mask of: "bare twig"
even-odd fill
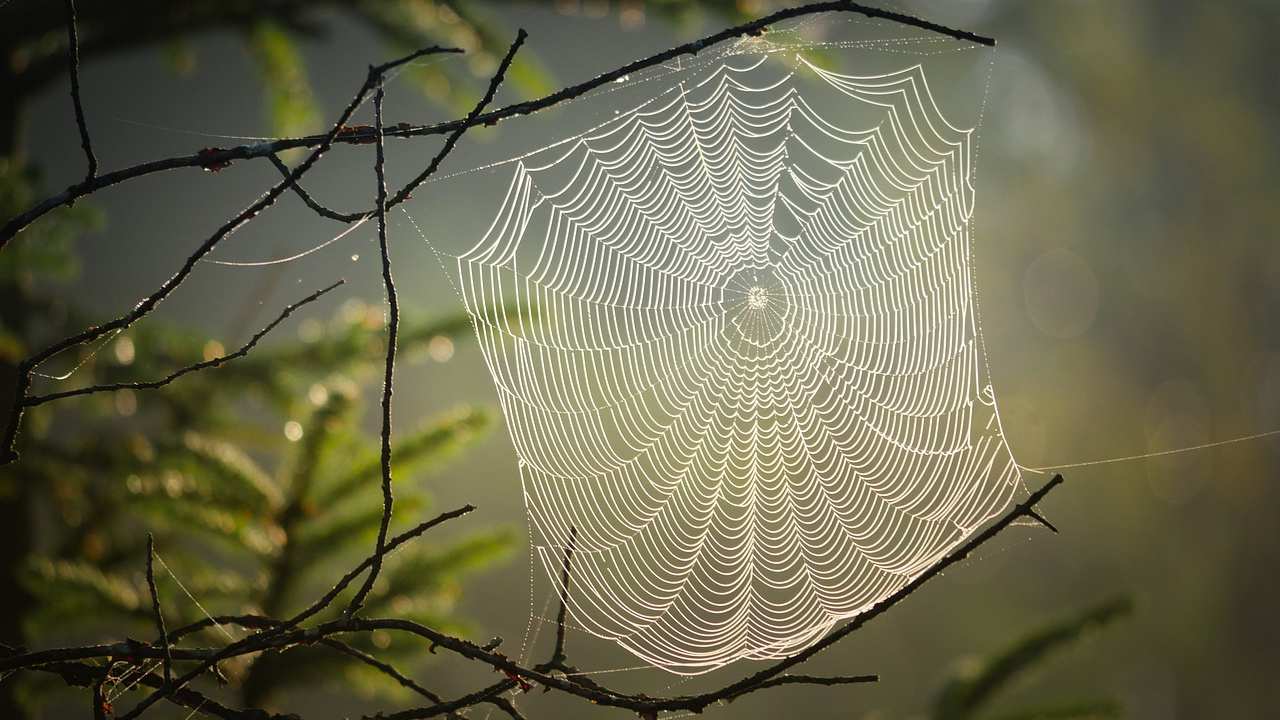
[[[172,680],[172,653],[160,603],[159,596],[154,574],[154,560],[155,556],[154,543],[154,538],[151,533],[147,533],[147,546],[146,579],[152,603],[153,617],[156,627],[163,654],[163,675],[165,683],[169,684]]]
[[[409,199],[411,193],[437,171],[441,162],[452,150],[465,131],[473,126],[475,118],[479,116],[492,100],[497,90],[503,81],[516,53],[527,37],[527,33],[522,28],[492,78],[485,94],[464,119],[462,124],[451,132],[441,149],[423,171],[395,193],[385,208],[390,209]],[[307,206],[322,217],[344,223],[350,223],[364,220],[376,213],[376,209],[368,211],[344,213],[332,209],[320,203],[298,183],[294,183],[291,188]],[[288,169],[275,153],[267,156],[275,167],[287,177]],[[384,125],[383,132],[384,137],[392,134]]]
[[[269,333],[298,309],[318,299],[325,294],[344,284],[346,280],[339,280],[286,307],[275,319],[255,334],[240,348],[234,352],[190,365],[175,371],[160,380],[95,385],[66,391],[41,395],[28,396],[23,402],[24,407],[34,407],[56,400],[70,397],[122,390],[139,390],[160,388],[185,375],[202,370],[215,367],[245,356]]]
[[[372,589],[381,570],[387,535],[393,511],[392,466],[392,402],[394,383],[394,371],[399,323],[399,306],[393,277],[387,233],[386,220],[387,192],[385,178],[385,159],[382,110],[384,96],[383,79],[380,74],[376,80],[376,91],[374,99],[374,112],[376,135],[375,171],[376,179],[376,213],[382,273],[388,309],[388,329],[381,403],[380,451],[383,509],[370,571],[363,585],[353,597],[347,608],[348,615],[357,612]]]
[[[833,686],[851,684],[862,684],[878,682],[880,676],[873,674],[841,676],[783,675],[761,683],[750,690],[756,691],[784,685],[798,684],[822,686]],[[732,696],[726,699],[733,699],[737,696]]]
[[[783,673],[837,643],[908,597],[926,583],[966,557],[1019,519],[1026,517],[1043,498],[1063,481],[1060,475],[1056,476],[985,529],[939,560],[901,589],[852,619],[843,626],[808,648],[744,678],[714,691],[698,695],[666,698],[651,698],[617,692],[598,686],[590,687],[534,669],[524,668],[502,655],[486,651],[473,644],[406,621],[397,620],[353,621],[369,629],[394,629],[416,634],[458,654],[583,698],[598,704],[619,707],[638,712],[688,711],[699,712],[721,700],[729,700],[765,688],[790,682],[775,682]]]
[[[569,541],[564,551],[560,592],[560,604],[556,619],[556,630],[555,643],[552,656],[548,663],[548,667],[562,667],[567,658],[565,653],[566,627],[572,558],[576,547],[577,533],[576,527],[571,527]]]
[[[125,658],[133,660],[152,659],[162,660],[165,656],[165,650],[160,647],[132,640],[121,642],[52,649],[14,654],[0,659],[0,672],[36,667],[55,662],[76,661],[100,658]],[[208,649],[196,649],[170,648],[169,653],[173,659],[181,661],[201,661],[209,659],[215,651]]]
[[[450,132],[443,145],[426,168],[397,192],[389,204],[388,208],[398,205],[410,197],[412,192],[436,172],[444,158],[451,152],[465,131],[473,126],[494,97],[518,51],[527,37],[526,31],[521,28],[490,81],[486,92],[464,119]]]
[[[331,638],[324,638],[320,643],[363,663],[394,679],[400,685],[426,698],[433,703],[444,702],[441,697],[400,672],[395,667],[376,658],[344,642]]]
[[[405,675],[390,664],[335,638],[327,637],[318,641],[323,645],[343,654],[350,656],[389,677],[402,686],[436,704],[445,703],[442,697]],[[285,622],[259,615],[245,614],[243,615],[224,615],[207,617],[172,631],[169,635],[171,641],[201,630],[218,625],[232,624],[251,629],[271,629],[281,627]],[[500,697],[495,697],[487,701],[510,715],[514,708],[508,709],[510,702]]]
[[[316,200],[298,183],[290,183],[290,187],[308,207],[321,217],[345,223],[350,223],[366,219],[369,215],[365,213],[341,213],[323,205]],[[290,178],[290,168],[275,154],[269,154],[268,158],[285,179]]]
[[[412,137],[445,134],[464,126],[492,125],[511,117],[528,114],[573,99],[626,75],[652,67],[681,56],[695,54],[720,42],[745,35],[759,34],[775,23],[803,16],[827,12],[849,12],[934,32],[966,42],[994,47],[996,40],[966,31],[950,28],[908,15],[841,0],[808,4],[786,9],[650,56],[535,100],[510,105],[471,118],[430,125],[394,125],[385,133],[389,137]],[[0,251],[16,235],[37,219],[55,208],[98,190],[148,174],[187,167],[222,166],[238,160],[265,157],[295,148],[315,146],[324,142],[324,135],[259,142],[225,149],[211,148],[189,155],[152,161],[103,175],[45,199],[7,222],[0,229]],[[359,144],[373,142],[373,131],[361,130],[346,134],[338,141]]]
[[[805,661],[846,637],[906,598],[927,582],[967,556],[1016,521],[1029,515],[1043,498],[1063,481],[1061,474],[1054,477],[994,523],[934,564],[901,589],[852,619],[840,628],[808,648],[769,667],[728,686],[717,693],[726,697],[739,695],[742,691],[760,684]]]
[[[1027,512],[1027,516],[1047,528],[1055,534],[1059,532],[1057,527],[1035,510],[1030,508]]]
[[[516,686],[516,681],[504,680],[453,700],[426,707],[414,708],[395,713],[373,716],[366,716],[365,720],[419,720],[448,714],[486,702],[495,704],[512,718],[519,720],[523,717],[511,702],[500,696]]]
[[[567,627],[567,620],[571,583],[572,558],[576,548],[577,528],[572,525],[569,530],[569,539],[565,546],[560,585],[558,589],[559,605],[555,622],[556,626],[555,638],[551,657],[545,662],[534,667],[539,672],[559,671],[566,677],[573,678],[573,682],[587,689],[604,692],[608,690],[584,675],[576,666],[569,664],[565,650]]]
[[[354,658],[391,678],[404,687],[426,698],[433,703],[433,707],[439,708],[439,714],[455,718],[461,717],[457,711],[483,703],[490,703],[511,717],[519,718],[520,714],[509,701],[499,695],[508,688],[497,689],[492,686],[467,696],[462,704],[458,701],[447,702],[441,697],[400,672],[393,666],[343,642],[330,638],[324,638],[320,643]]]
[[[84,182],[88,183],[96,177],[98,164],[93,150],[82,104],[79,79],[79,44],[74,0],[66,0],[68,44],[68,55],[70,82],[70,92],[73,103],[75,118],[81,141],[81,145],[87,160],[87,169]]]
[[[345,575],[324,595],[307,608],[288,620],[285,625],[289,627],[295,627],[326,608],[357,577],[372,565],[373,559],[371,555]],[[416,538],[428,530],[442,523],[469,513],[476,508],[472,505],[465,505],[457,509],[445,512],[402,533],[385,544],[383,554],[388,554],[401,545]]]
[[[383,88],[382,69],[370,67],[370,77],[376,76],[377,91],[374,98],[375,136],[376,213],[383,280],[388,306],[388,335],[382,394],[381,459],[383,508],[371,570],[364,583],[348,605],[347,612],[353,614],[359,610],[380,573],[386,538],[393,511],[391,442],[394,369],[399,321],[399,310],[387,239],[386,212],[389,206],[385,178],[385,155],[382,112]],[[521,29],[491,80],[487,91],[467,117],[474,118],[491,102],[519,48],[528,35]],[[407,197],[409,192],[435,173],[470,125],[462,125],[450,135],[425,169],[396,196]]]

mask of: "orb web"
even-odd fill
[[[697,674],[734,661],[786,657],[906,584],[1007,504],[1020,479],[999,427],[975,318],[969,248],[973,205],[971,130],[956,129],[938,111],[921,65],[870,76],[837,74],[799,57],[730,57],[590,131],[520,160],[487,233],[457,261],[460,293],[470,313],[515,446],[536,553],[554,578],[571,531],[576,535],[569,608],[577,625],[672,673]]]

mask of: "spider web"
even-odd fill
[[[970,260],[974,131],[956,128],[942,116],[920,64],[866,76],[838,74],[798,55],[751,39],[594,129],[524,156],[513,164],[509,185],[483,238],[457,259],[458,289],[470,313],[517,452],[534,547],[550,577],[558,575],[571,532],[576,534],[569,607],[577,625],[672,673],[698,674],[738,660],[786,657],[900,588],[1007,505],[1021,478],[1000,428],[978,329]]]

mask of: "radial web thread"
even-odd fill
[[[920,65],[875,76],[838,75],[796,55],[730,57],[587,133],[520,160],[490,228],[457,262],[460,284],[517,451],[535,549],[550,577],[557,576],[571,528],[577,530],[569,606],[576,624],[671,672],[696,675],[734,661],[785,657],[897,590],[1007,505],[1021,478],[1001,432],[976,324],[970,261],[972,131],[953,127],[937,108]]]

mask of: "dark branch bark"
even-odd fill
[[[413,191],[436,172],[444,158],[451,152],[466,130],[476,125],[484,110],[492,101],[518,51],[527,37],[525,29],[519,29],[517,35],[490,81],[485,94],[469,113],[450,133],[441,149],[426,168],[396,193],[387,208],[393,207],[408,199]]]
[[[173,657],[160,603],[159,596],[154,574],[154,561],[155,555],[153,534],[147,533],[147,544],[146,579],[152,604],[153,617],[163,655],[163,675],[166,685],[172,681],[172,667]]]
[[[552,656],[548,663],[550,667],[563,666],[567,659],[565,652],[566,632],[566,625],[570,587],[571,569],[572,558],[576,545],[577,534],[576,527],[571,527],[569,541],[565,548],[563,561],[560,594],[560,602],[556,620],[556,630],[555,643]]]
[[[79,79],[79,43],[77,29],[75,0],[66,0],[68,44],[68,58],[70,81],[70,92],[73,103],[75,118],[87,164],[85,183],[93,180],[97,174],[98,162],[93,150],[82,104]]]
[[[388,336],[382,393],[381,460],[383,510],[370,572],[361,588],[352,599],[347,609],[349,616],[359,610],[380,573],[387,534],[393,511],[392,476],[392,400],[394,385],[394,371],[399,320],[399,308],[393,276],[387,234],[386,213],[389,206],[385,178],[385,155],[382,107],[383,93],[383,73],[395,64],[370,68],[370,78],[376,78],[377,91],[374,99],[375,131],[376,214],[383,279],[388,307]],[[491,80],[485,94],[467,117],[474,118],[491,102],[519,48],[528,35],[521,29]],[[415,188],[436,172],[445,158],[451,153],[461,136],[471,126],[464,124],[450,135],[425,169],[396,196],[403,199]]]
[[[348,615],[356,613],[373,587],[381,570],[387,535],[393,511],[392,442],[392,404],[394,384],[394,373],[399,323],[399,306],[393,277],[386,223],[387,192],[385,178],[385,160],[382,107],[384,98],[383,77],[377,75],[374,103],[376,142],[375,166],[376,182],[376,213],[382,273],[388,309],[388,330],[381,403],[380,454],[383,509],[370,571],[363,585],[351,600],[347,608]]]

